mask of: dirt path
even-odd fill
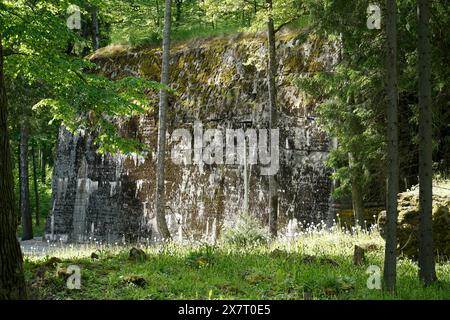
[[[50,257],[53,252],[59,250],[68,246],[68,245],[63,243],[57,242],[52,242],[44,241],[41,237],[37,237],[32,240],[20,241],[21,248],[24,256],[43,257],[49,255]]]

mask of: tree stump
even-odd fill
[[[361,265],[364,263],[365,259],[365,249],[360,246],[356,245],[355,245],[354,249],[354,253],[353,260],[354,265]]]

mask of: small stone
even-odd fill
[[[91,258],[92,260],[99,259],[99,255],[94,252],[91,254]]]
[[[144,287],[146,284],[147,283],[144,277],[136,275],[131,275],[123,277],[123,282],[126,284],[133,284],[139,287]]]
[[[59,278],[64,278],[62,279],[67,280],[71,275],[72,274],[67,271],[67,268],[63,267],[59,267],[56,271],[56,273]]]
[[[140,249],[133,247],[134,248],[130,249],[129,258],[129,260],[134,261],[142,261],[146,260],[147,256],[145,252],[141,249]]]
[[[55,269],[57,265],[57,264],[62,262],[62,260],[56,257],[52,257],[50,258],[45,262],[45,266],[49,268],[50,269]]]

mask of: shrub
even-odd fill
[[[259,244],[263,244],[267,243],[270,238],[270,234],[268,228],[262,226],[262,225],[257,219],[257,218],[247,213],[243,213],[235,226],[230,226],[226,228],[223,234],[223,241],[227,244],[242,246],[254,245]]]

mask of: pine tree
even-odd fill
[[[419,193],[420,213],[419,236],[419,276],[424,285],[427,286],[436,279],[434,253],[432,222],[432,124],[430,70],[429,22],[430,18],[430,4],[428,0],[417,0],[418,11],[418,51],[419,95]]]
[[[392,292],[395,290],[396,284],[397,231],[397,200],[399,175],[398,152],[398,128],[397,83],[397,40],[396,21],[397,9],[396,0],[387,0],[387,37],[388,41],[387,62],[388,79],[387,94],[388,98],[387,123],[388,151],[387,172],[388,172],[387,183],[387,215],[385,256],[384,265],[384,275],[385,289]]]

